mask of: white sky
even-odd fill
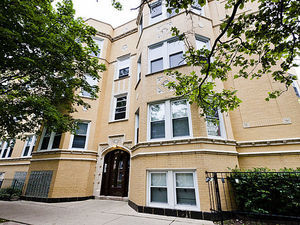
[[[130,10],[131,8],[135,8],[140,5],[141,0],[119,0],[123,6],[123,9],[120,11],[116,10],[111,4],[111,0],[98,0],[73,0],[74,8],[78,17],[82,17],[86,19],[88,18],[92,18],[111,24],[114,28],[136,18],[138,10]]]

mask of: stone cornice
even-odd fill
[[[239,141],[236,143],[238,148],[247,147],[255,147],[270,146],[287,145],[296,144],[300,144],[300,138],[288,138],[284,139],[276,139],[264,140],[246,141]]]
[[[96,34],[100,36],[108,39],[112,42],[116,41],[132,34],[138,31],[138,28],[133,28],[135,29],[132,29],[122,34],[115,37],[113,37],[110,35],[99,31],[98,30]]]
[[[92,155],[96,156],[99,154],[95,151],[87,150],[78,150],[62,149],[57,149],[53,150],[49,150],[34,152],[31,154],[34,156],[44,155],[61,154],[66,154],[83,155]]]
[[[170,146],[173,145],[194,144],[199,144],[201,143],[208,144],[225,145],[236,146],[236,141],[227,139],[222,139],[203,137],[198,137],[196,138],[183,139],[173,140],[169,140],[152,142],[142,142],[132,147],[132,151],[134,151],[140,148],[147,147]]]

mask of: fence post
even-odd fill
[[[217,209],[220,214],[221,218],[221,225],[223,225],[223,217],[221,204],[220,193],[219,189],[218,180],[217,173],[215,172],[214,171],[213,176],[215,186],[216,198]]]

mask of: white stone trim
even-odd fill
[[[63,160],[78,161],[96,161],[94,162],[98,161],[96,159],[82,158],[64,158],[56,157],[58,158],[53,158],[37,159],[33,159],[29,160],[32,162],[37,161],[48,161],[59,160]]]
[[[222,154],[233,155],[237,155],[239,154],[235,151],[216,150],[211,149],[196,149],[192,150],[188,150],[170,151],[152,152],[146,152],[138,153],[132,156],[131,158],[134,158],[140,156],[158,155],[169,154],[176,154],[193,153],[211,153]]]
[[[258,155],[262,155],[277,154],[300,154],[300,150],[289,150],[285,151],[277,151],[261,152],[248,152],[238,153],[239,156],[245,156]]]
[[[1,164],[0,165],[1,166],[13,166],[26,165],[30,165],[30,163],[3,163]]]

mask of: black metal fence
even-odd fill
[[[300,185],[300,172],[206,172],[206,181],[208,185],[210,205],[212,213],[216,214],[215,215],[215,220],[220,221],[221,225],[226,220],[230,220],[229,224],[300,224],[300,210],[298,215],[287,215],[269,214],[253,212],[246,211],[241,208],[234,191],[233,182],[239,183],[239,179],[234,179],[234,175],[245,173],[263,173],[267,175],[267,173],[273,173],[274,177],[282,181],[285,179],[293,179],[292,182],[297,182],[297,185]],[[300,198],[298,200],[300,206]]]

